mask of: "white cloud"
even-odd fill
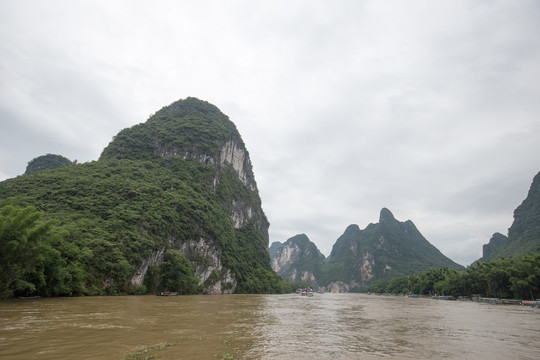
[[[59,1],[37,2],[21,0],[0,5],[0,120],[4,131],[0,134],[0,178],[18,176],[32,157],[53,152],[81,161],[96,160],[102,149],[120,129],[145,121],[150,114],[180,98],[195,96],[215,104],[235,122],[249,150],[264,207],[271,224],[271,241],[283,241],[297,233],[306,233],[326,255],[348,224],[356,223],[362,228],[378,220],[379,209],[387,206],[399,220],[411,219],[423,234],[453,260],[466,264],[476,259],[493,231],[504,232],[511,223],[513,210],[524,199],[533,177],[540,169],[539,152],[540,44],[537,2],[399,1],[347,1],[251,2],[235,1],[77,2]]]

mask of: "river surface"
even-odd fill
[[[540,359],[540,310],[521,306],[480,304],[476,303],[354,294],[317,294],[313,297],[291,295],[231,295],[162,297],[150,296],[54,298],[48,299],[15,299],[0,302],[0,359],[134,359],[375,359],[384,358],[407,359]]]

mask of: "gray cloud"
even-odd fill
[[[327,256],[336,240],[351,222],[363,227],[378,220],[379,208],[388,207],[399,220],[411,219],[428,240],[454,260],[466,265],[480,256],[482,246],[495,231],[505,233],[512,221],[512,211],[525,197],[534,175],[539,171],[540,105],[540,37],[540,7],[536,1],[511,2],[423,1],[348,1],[336,3],[317,1],[249,3],[238,1],[203,1],[195,3],[166,1],[150,3],[119,1],[104,3],[55,1],[41,2],[20,1],[0,5],[0,122],[0,179],[18,176],[32,157],[47,153],[58,153],[81,162],[97,159],[102,149],[120,129],[145,121],[151,113],[179,98],[195,96],[215,104],[237,124],[250,153],[264,208],[271,223],[271,241],[283,241],[298,233],[306,233]]]

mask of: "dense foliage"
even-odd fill
[[[235,125],[216,107],[210,103],[193,98],[187,98],[162,108],[147,120],[146,122],[121,131],[115,136],[113,141],[103,150],[100,159],[125,159],[148,160],[164,157],[182,156],[196,154],[212,155],[218,153],[223,142],[232,138],[237,141],[241,140]]]
[[[483,297],[492,297],[509,299],[513,298],[520,299],[533,299],[540,298],[540,254],[530,253],[520,257],[507,257],[484,263],[480,262],[474,264],[465,270],[460,271],[446,268],[436,269],[420,273],[377,282],[367,287],[366,291],[380,293],[400,294],[439,295],[468,296],[479,295]]]
[[[9,205],[0,208],[0,298],[6,298],[15,295],[22,296],[30,294],[47,295],[62,295],[69,292],[69,289],[79,286],[79,269],[68,265],[57,248],[63,248],[63,238],[68,234],[56,225],[58,224],[53,220],[45,221],[40,220],[42,213],[30,206],[23,208]]]
[[[534,177],[526,199],[514,210],[514,220],[508,232],[508,237],[506,241],[499,237],[495,244],[490,243],[488,249],[488,254],[484,253],[481,260],[488,261],[511,255],[515,256],[524,254],[530,251],[536,253],[540,253],[540,172]]]
[[[236,292],[276,293],[290,290],[290,285],[278,277],[269,267],[267,221],[260,207],[258,193],[243,186],[234,172],[214,161],[204,162],[199,151],[219,151],[222,143],[234,137],[241,141],[234,125],[214,106],[196,99],[187,99],[175,103],[159,111],[145,123],[122,131],[104,151],[99,161],[42,171],[0,183],[0,206],[13,205],[17,207],[35,206],[43,215],[45,221],[55,219],[65,231],[63,239],[51,243],[62,264],[72,278],[67,285],[48,292],[29,286],[14,289],[40,295],[87,295],[154,292],[167,290],[188,293],[200,292],[209,282],[219,280],[225,274],[214,271],[203,285],[195,276],[195,267],[205,263],[206,259],[197,255],[180,253],[181,244],[190,240],[208,239],[220,252],[223,271],[231,270],[237,282]],[[232,200],[248,203],[259,213],[252,223],[237,229],[233,224],[230,214]],[[143,286],[134,287],[130,281],[147,260],[157,253],[162,253],[162,262],[148,267]],[[43,275],[39,280],[48,283],[53,279]],[[27,257],[16,260],[21,262],[32,261]],[[184,151],[191,151],[192,156],[184,156]],[[220,181],[215,189],[217,173]]]
[[[361,288],[373,280],[388,279],[431,269],[445,267],[456,269],[464,268],[448,258],[426,240],[411,221],[401,222],[396,220],[388,209],[382,208],[380,217],[379,224],[369,224],[363,231],[356,225],[349,226],[344,233],[335,243],[327,262],[324,282],[339,281],[358,284]],[[370,269],[372,278],[367,279],[366,268]]]
[[[25,175],[29,175],[35,173],[39,171],[58,168],[71,165],[76,164],[76,161],[73,162],[66,158],[60,155],[51,154],[47,154],[35,158],[28,163],[26,168]]]
[[[277,272],[281,277],[292,282],[298,282],[304,274],[313,274],[315,280],[307,279],[302,283],[310,285],[305,287],[312,287],[317,288],[320,286],[319,279],[324,277],[325,266],[324,262],[325,258],[314,243],[310,241],[306,234],[299,234],[289,238],[284,244],[277,242],[273,243],[269,250],[271,258],[280,257],[285,250],[290,256],[290,262],[286,264],[281,264],[280,268]]]

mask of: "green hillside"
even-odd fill
[[[508,232],[507,240],[502,242],[502,238],[498,237],[500,240],[492,244],[493,238],[490,242],[487,254],[484,246],[484,253],[480,261],[490,261],[501,258],[505,256],[518,256],[526,254],[529,252],[540,253],[540,173],[538,173],[533,180],[526,198],[514,211],[514,220]]]
[[[307,283],[316,288],[324,284],[319,284],[318,279],[324,277],[325,266],[324,262],[325,258],[314,243],[304,234],[299,234],[290,238],[284,243],[273,243],[270,252],[273,270],[284,279],[292,283],[298,282]]]
[[[69,234],[49,245],[60,252],[62,260],[55,265],[65,271],[64,286],[53,289],[49,283],[36,284],[35,295],[59,295],[140,293],[166,290],[193,293],[207,291],[253,293],[274,293],[288,290],[287,285],[271,270],[268,252],[268,222],[262,209],[248,154],[234,124],[212,104],[192,98],[173,103],[157,112],[147,122],[121,131],[103,152],[98,161],[41,171],[0,183],[0,206],[13,205],[20,207],[33,206],[44,213],[43,220],[56,219]],[[25,274],[24,282],[40,274],[47,279],[45,265]],[[14,294],[23,291],[12,284]]]
[[[324,282],[339,281],[347,283],[354,287],[363,287],[375,280],[386,279],[436,268],[445,267],[459,269],[464,268],[445,256],[425,239],[410,220],[403,222],[397,221],[388,209],[382,208],[378,224],[370,224],[363,231],[356,225],[349,226],[344,233],[336,242],[328,259],[327,276]]]
[[[75,164],[77,161],[73,162],[66,158],[60,155],[52,154],[47,154],[35,158],[28,163],[26,168],[25,175],[29,175],[35,173],[39,171],[53,169],[61,167],[68,166]]]
[[[463,267],[448,258],[426,240],[411,221],[399,222],[388,209],[382,208],[378,224],[370,224],[362,231],[357,224],[350,225],[336,241],[329,257],[325,258],[305,234],[293,236],[284,243],[274,242],[270,250],[273,269],[282,277],[291,283],[298,282],[308,283],[316,288],[324,287],[329,291],[347,291],[364,289],[374,282],[438,268],[463,269]]]

